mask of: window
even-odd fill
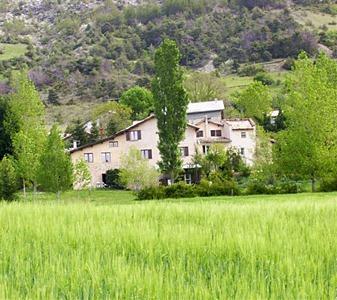
[[[101,155],[101,159],[103,163],[107,163],[111,162],[111,153],[109,152],[102,152]]]
[[[241,138],[246,138],[246,136],[247,136],[245,131],[242,131],[241,134]]]
[[[187,175],[185,172],[184,177],[184,179],[187,184],[192,184],[192,175],[188,173]]]
[[[209,145],[204,145],[202,146],[203,152],[203,154],[207,154],[210,147]]]
[[[89,163],[93,163],[94,161],[93,153],[84,153],[84,160]]]
[[[134,131],[130,131],[126,133],[126,139],[129,141],[136,141],[141,139],[141,132],[140,130],[136,130]]]
[[[245,154],[245,149],[244,148],[240,148],[240,154],[243,155]]]
[[[118,141],[109,141],[109,147],[111,148],[118,147]]]
[[[196,136],[199,137],[203,137],[203,132],[204,131],[200,130],[198,132],[197,130]]]
[[[189,156],[189,151],[188,147],[180,147],[181,156],[185,157]]]
[[[211,136],[214,137],[221,137],[222,135],[222,134],[221,130],[211,130]]]
[[[141,154],[143,158],[148,159],[152,159],[152,150],[150,149],[143,149],[145,150],[141,150]]]

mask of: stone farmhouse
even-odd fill
[[[180,143],[180,147],[185,173],[184,178],[187,183],[191,183],[198,179],[193,176],[194,172],[190,171],[195,169],[193,162],[193,157],[197,152],[206,154],[212,144],[219,143],[223,144],[227,148],[235,148],[241,155],[247,165],[253,165],[256,143],[256,126],[252,119],[224,119],[224,106],[222,101],[217,100],[190,104],[187,111],[187,117],[188,123],[184,138]],[[71,156],[73,163],[82,158],[88,163],[92,178],[92,186],[97,187],[104,186],[106,178],[106,172],[111,169],[119,169],[122,155],[128,152],[131,147],[138,148],[143,157],[149,160],[150,165],[157,167],[157,164],[160,159],[160,154],[157,146],[159,139],[157,131],[157,121],[155,115],[152,115],[140,121],[136,121],[130,126],[118,132],[112,136],[107,137],[90,144],[81,146],[70,150]]]

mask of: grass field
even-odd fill
[[[295,195],[235,197],[137,202],[131,193],[98,191],[92,194],[71,192],[65,195],[61,201],[52,200],[54,195],[48,196],[40,195],[33,201],[0,204],[0,299],[6,299],[312,299],[332,299],[337,297],[337,194],[307,194]]]
[[[2,52],[0,55],[0,61],[6,60],[10,60],[10,59],[22,56],[26,53],[27,49],[27,45],[23,44],[8,44],[0,43],[0,50],[2,50]]]

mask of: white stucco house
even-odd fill
[[[256,142],[256,126],[252,119],[223,119],[223,101],[213,101],[190,104],[187,113],[188,124],[186,128],[185,135],[180,144],[183,163],[183,167],[186,171],[193,168],[193,157],[197,152],[206,154],[209,148],[212,144],[219,143],[223,144],[227,148],[236,148],[247,165],[253,165]],[[111,169],[119,169],[122,155],[128,152],[131,147],[138,148],[143,157],[149,160],[150,165],[156,167],[160,159],[160,155],[157,145],[159,141],[156,116],[152,115],[140,121],[135,122],[130,126],[122,130],[111,136],[90,144],[81,146],[70,150],[71,156],[73,163],[82,158],[87,162],[92,176],[92,186],[100,186],[104,185],[107,171]],[[191,177],[187,171],[184,179],[188,182],[193,182]]]

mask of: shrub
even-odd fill
[[[271,75],[265,72],[260,72],[255,75],[254,80],[258,81],[264,84],[265,85],[270,85],[274,84],[274,80],[272,79]]]
[[[16,199],[16,193],[18,188],[17,179],[17,174],[14,167],[14,164],[11,158],[5,156],[1,162],[0,163],[0,199],[11,201]]]
[[[330,177],[328,178],[323,178],[320,184],[320,191],[325,192],[337,191],[337,177],[333,178],[334,177]]]
[[[250,65],[246,65],[240,68],[238,72],[238,75],[241,76],[254,76],[259,73],[264,71],[263,67],[259,65],[252,64]]]
[[[160,186],[156,187],[152,187],[144,188],[138,192],[137,197],[138,200],[147,200],[160,199],[164,199],[165,197],[165,189],[163,186]]]
[[[255,179],[251,180],[250,180],[247,186],[246,194],[286,194],[297,193],[301,191],[301,187],[300,186],[297,182],[286,180],[279,181],[274,183],[268,183],[262,180]]]
[[[204,179],[203,179],[197,187],[196,185],[196,192],[198,196],[204,196],[202,197],[212,196],[233,195],[238,195],[239,193],[239,189],[236,183],[233,181],[226,180],[222,181],[211,182]]]
[[[179,182],[166,187],[165,190],[165,194],[166,198],[191,198],[197,196],[193,185],[186,184],[185,182]]]
[[[106,173],[106,183],[108,187],[108,188],[117,189],[123,189],[124,187],[122,183],[121,184],[120,175],[120,170],[118,169],[111,169],[113,170],[108,170]]]

